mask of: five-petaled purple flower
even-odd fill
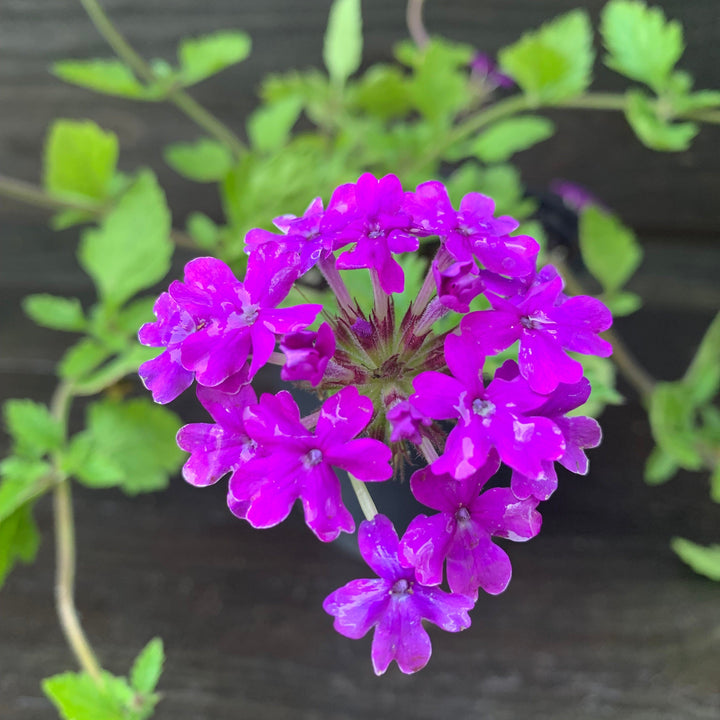
[[[436,587],[425,586],[417,580],[414,569],[403,566],[400,559],[398,538],[390,520],[382,515],[376,515],[372,521],[363,521],[358,532],[358,541],[361,555],[379,578],[354,580],[335,591],[324,600],[323,609],[334,618],[334,627],[341,634],[354,640],[362,637],[375,626],[371,655],[375,674],[382,675],[394,659],[404,673],[414,673],[426,665],[431,655],[431,641],[421,621],[426,620],[452,633],[467,629],[471,623],[468,612],[475,602],[466,596],[449,594]]]

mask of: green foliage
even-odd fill
[[[640,300],[638,296],[620,290],[642,262],[643,251],[633,232],[611,213],[596,206],[592,205],[585,208],[580,215],[579,228],[579,245],[585,266],[600,284],[605,294],[604,299],[616,314],[627,314],[639,308]]]
[[[333,83],[341,87],[351,75],[359,68],[362,57],[362,18],[360,0],[334,0],[330,12],[324,40],[323,53],[323,60]]]
[[[278,150],[287,143],[290,133],[302,110],[303,104],[302,98],[296,95],[291,95],[271,103],[261,106],[249,118],[247,124],[247,131],[253,148],[260,152],[272,152]]]
[[[124,677],[117,677],[103,670],[101,680],[98,684],[91,676],[84,672],[76,673],[68,672],[45,679],[42,684],[43,690],[56,707],[63,720],[145,720],[149,718],[159,698],[156,694],[145,694],[132,687]]]
[[[118,154],[118,140],[114,133],[105,131],[93,122],[60,119],[53,122],[46,141],[44,164],[44,183],[47,191],[61,195],[86,197],[94,199],[103,199],[107,197],[116,166]]]
[[[690,404],[697,407],[712,400],[720,389],[720,313],[718,313],[710,324],[682,380],[682,384],[687,393],[687,399]]]
[[[111,212],[106,215],[97,229],[84,231],[79,251],[79,261],[95,282],[102,300],[112,306],[118,306],[140,290],[150,286],[164,277],[168,270],[173,247],[169,238],[170,226],[170,214],[165,201],[165,196],[151,171],[142,171],[136,180],[120,199]]]
[[[583,365],[584,375],[591,384],[591,394],[585,404],[569,413],[569,415],[588,416],[596,418],[600,416],[607,405],[619,405],[624,402],[624,398],[616,389],[616,369],[610,358],[599,357],[574,353],[568,354]]]
[[[36,556],[40,541],[40,536],[33,518],[29,504],[24,504],[0,522],[0,587],[2,587],[7,576],[17,562],[31,563]]]
[[[672,478],[676,473],[678,469],[678,465],[672,456],[663,450],[660,446],[656,446],[651,453],[646,462],[644,473],[644,478],[646,483],[652,485],[658,485],[663,484]]]
[[[84,484],[91,487],[119,486],[123,491],[130,495],[164,489],[168,483],[168,476],[178,469],[184,456],[175,443],[175,435],[180,424],[178,417],[166,408],[152,403],[149,399],[141,398],[122,402],[107,399],[94,403],[88,408],[86,430],[74,437],[71,447],[72,467],[68,469]]]
[[[187,220],[186,227],[188,233],[196,244],[201,248],[206,249],[213,249],[218,244],[219,238],[219,227],[206,215],[199,212],[192,212]]]
[[[111,352],[105,345],[94,338],[84,337],[66,351],[58,366],[58,372],[61,378],[68,380],[79,380],[91,372],[110,356]]]
[[[532,103],[558,103],[578,95],[585,91],[590,85],[594,54],[592,43],[592,29],[587,12],[578,9],[565,14],[544,25],[540,29],[527,33],[516,43],[501,50],[498,56],[502,70],[512,77]]]
[[[396,66],[381,64],[377,64],[370,67],[357,82],[348,91],[347,103],[351,108],[361,110],[384,121],[404,116],[409,110],[412,102],[408,88],[408,81],[403,72]]]
[[[676,537],[672,540],[671,547],[677,555],[697,573],[705,576],[714,581],[720,581],[720,545],[718,544],[707,546],[703,546],[683,538]]]
[[[47,406],[28,399],[13,399],[7,401],[4,406],[4,417],[7,429],[14,441],[15,450],[18,454],[30,457],[40,457],[49,452],[57,450],[63,445],[63,430],[61,425],[51,414]]]
[[[165,160],[170,167],[185,178],[202,183],[221,181],[231,169],[234,163],[233,156],[225,146],[216,140],[206,138],[202,138],[196,141],[184,143],[175,143],[165,147],[163,154]]]
[[[163,644],[162,640],[158,636],[149,642],[137,657],[131,669],[130,678],[130,684],[136,692],[146,695],[152,694],[156,687],[162,672],[163,665],[165,658]]]
[[[528,115],[520,117],[499,121],[480,134],[472,143],[472,151],[482,162],[491,163],[504,162],[518,152],[529,148],[553,135],[554,131],[554,124],[546,118]]]
[[[85,329],[87,322],[79,299],[55,296],[48,294],[34,294],[24,298],[22,303],[24,312],[37,324],[52,329],[70,331],[81,331]]]
[[[233,65],[243,61],[249,56],[251,49],[251,39],[245,32],[226,30],[194,38],[188,38],[181,41],[178,48],[178,58],[180,67],[179,74],[180,81],[186,86],[195,84]]]
[[[667,87],[672,70],[684,51],[682,26],[676,21],[667,21],[661,8],[648,6],[639,0],[612,0],[604,7],[601,18],[601,32],[605,46],[609,53],[605,58],[606,65],[616,71],[651,87],[655,92],[660,93]]]
[[[659,101],[654,101],[640,90],[629,90],[626,94],[627,101],[625,111],[626,118],[640,141],[650,149],[669,152],[687,150],[699,130],[698,126],[691,122],[672,123],[660,114],[661,106]]]
[[[34,458],[11,455],[0,462],[0,476],[2,480],[0,484],[0,523],[6,520],[21,507],[48,489],[53,481],[51,476],[52,468],[47,462]]]
[[[158,83],[145,85],[139,81],[132,71],[123,61],[116,59],[93,59],[89,60],[68,60],[57,62],[52,65],[52,72],[59,78],[67,82],[87,89],[106,94],[137,100],[155,101],[162,99],[165,93],[165,87]]]

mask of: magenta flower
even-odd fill
[[[391,427],[391,434],[390,438],[391,442],[398,442],[403,440],[407,440],[417,444],[422,442],[421,428],[426,428],[432,426],[432,420],[423,415],[407,400],[400,400],[391,407],[387,412],[386,417]]]
[[[457,419],[457,423],[448,435],[444,453],[430,466],[436,475],[448,473],[457,479],[464,479],[476,472],[485,463],[492,448],[496,448],[503,462],[523,474],[534,477],[542,473],[542,461],[559,459],[566,450],[560,429],[548,418],[535,416],[531,411],[543,404],[546,398],[532,391],[521,376],[509,381],[496,376],[485,389],[482,380],[483,355],[472,337],[465,333],[459,336],[450,334],[445,341],[445,359],[454,378],[436,371],[423,372],[413,380],[415,392],[409,400],[423,415],[440,420]]]
[[[329,238],[320,232],[320,224],[324,214],[322,199],[318,197],[313,200],[306,210],[302,217],[288,214],[274,218],[273,223],[285,236],[281,236],[263,229],[252,229],[245,236],[246,251],[251,255],[258,246],[268,243],[278,243],[285,253],[292,254],[298,253],[299,259],[299,273],[304,274],[319,261],[329,257],[332,253],[332,243]]]
[[[243,420],[243,412],[248,406],[257,402],[256,394],[249,385],[245,385],[236,393],[232,394],[223,392],[216,389],[199,386],[197,392],[198,399],[216,423],[193,423],[183,426],[177,434],[177,444],[182,450],[192,453],[183,468],[183,476],[187,482],[197,486],[206,486],[217,482],[223,475],[237,470],[256,454],[256,444],[246,433]]]
[[[550,190],[561,198],[566,206],[578,213],[582,212],[587,207],[593,205],[599,207],[605,207],[603,203],[592,193],[585,186],[568,181],[558,179],[550,182]]]
[[[354,580],[330,594],[323,603],[324,610],[335,618],[333,627],[341,634],[354,640],[362,637],[375,626],[371,654],[375,674],[380,675],[386,671],[391,661],[395,659],[402,673],[414,673],[426,665],[431,655],[431,641],[421,621],[426,620],[452,633],[467,629],[471,623],[468,612],[475,603],[466,596],[449,594],[435,587],[424,586],[416,579],[414,569],[403,567],[399,557],[399,541],[391,522],[384,515],[378,515],[371,521],[365,521],[360,525],[358,539],[361,555],[379,578]]]
[[[477,51],[469,63],[472,74],[481,79],[493,88],[497,87],[510,88],[514,87],[515,83],[512,77],[500,71],[497,64],[493,58],[487,54]]]
[[[534,391],[544,394],[550,393],[561,383],[578,383],[583,374],[582,364],[566,355],[565,350],[605,357],[612,353],[612,346],[597,334],[612,325],[611,313],[601,301],[588,296],[575,296],[564,300],[560,297],[563,286],[562,279],[557,276],[546,282],[531,285],[527,294],[508,300],[486,293],[494,309],[471,313],[462,319],[461,328],[476,338],[484,353],[489,355],[502,351],[519,339],[519,373],[527,380]]]
[[[403,204],[404,196],[400,182],[395,175],[387,175],[379,180],[369,173],[365,173],[353,184],[342,185],[335,190],[321,225],[322,232],[334,238],[335,248],[340,248],[349,243],[355,243],[354,248],[341,254],[336,262],[339,269],[368,268],[376,272],[381,287],[388,294],[402,292],[404,287],[404,273],[392,254],[415,251],[419,246],[419,240],[412,232],[412,218],[404,211]]]
[[[327,323],[322,323],[317,332],[305,330],[298,331],[285,335],[280,342],[280,347],[286,357],[286,361],[281,370],[281,378],[286,381],[306,381],[316,387],[322,379],[329,361],[335,351],[335,338],[332,330]]]
[[[245,431],[257,444],[256,455],[243,466],[242,473],[235,473],[230,480],[230,505],[233,512],[259,528],[274,526],[286,518],[297,498],[302,501],[306,522],[319,539],[326,542],[334,540],[341,531],[352,532],[355,526],[352,517],[342,502],[339,481],[332,468],[344,469],[362,481],[382,481],[392,476],[390,449],[378,440],[367,438],[354,439],[369,423],[373,412],[372,401],[359,394],[356,388],[348,386],[326,400],[321,407],[314,434],[301,421],[299,409],[289,392],[281,391],[277,395],[263,394],[259,403],[246,409],[243,419]]]
[[[511,564],[506,552],[492,542],[493,536],[524,542],[538,534],[542,518],[536,510],[538,501],[534,499],[519,500],[509,488],[495,488],[481,492],[486,482],[498,470],[500,463],[496,453],[492,453],[487,461],[475,474],[458,481],[448,474],[437,476],[427,467],[414,473],[411,479],[411,490],[418,501],[440,512],[434,516],[419,515],[411,522],[401,542],[401,553],[404,561],[415,568],[418,580],[425,585],[439,585],[443,578],[443,565],[446,564],[448,583],[452,592],[475,597],[479,587],[491,594],[498,594],[504,591],[511,579]]]
[[[474,261],[470,260],[463,262],[455,262],[441,269],[437,261],[432,262],[432,270],[436,284],[438,299],[445,306],[458,313],[465,313],[469,311],[470,302],[484,291],[484,284],[479,275],[479,271]]]

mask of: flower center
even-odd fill
[[[384,236],[385,234],[378,221],[373,221],[368,224],[367,231],[367,237],[370,239],[376,239]]]
[[[315,466],[322,462],[323,458],[322,451],[316,448],[312,448],[303,458],[303,463],[306,468],[310,468]]]
[[[461,521],[466,521],[470,519],[470,513],[467,508],[463,506],[458,509],[455,514],[456,520]]]
[[[478,398],[473,401],[472,406],[473,412],[477,415],[481,417],[488,417],[495,413],[495,406],[491,401]]]
[[[520,318],[521,324],[527,329],[535,330],[538,329],[542,329],[546,325],[551,322],[544,315],[538,314],[540,315],[534,315],[524,316]]]
[[[404,578],[396,581],[392,587],[389,592],[394,595],[399,595],[410,594],[412,591],[412,586],[411,582]]]
[[[251,305],[245,305],[242,310],[242,318],[244,322],[248,325],[253,324],[256,320],[258,316],[258,305],[255,304]]]

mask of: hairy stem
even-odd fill
[[[371,521],[379,513],[365,484],[351,475],[348,475],[362,511],[366,519]]]
[[[108,43],[119,57],[145,82],[151,83],[157,80],[155,73],[150,65],[134,49],[112,23],[96,0],[79,0],[99,33]],[[197,124],[223,144],[239,159],[246,151],[245,145],[233,131],[203,107],[181,88],[173,87],[167,91],[166,99],[171,102]]]
[[[55,588],[56,608],[61,627],[66,639],[80,666],[97,684],[102,684],[102,672],[101,667],[81,625],[74,600],[75,568],[76,563],[75,532],[70,481],[55,465],[55,470],[58,475],[58,482],[53,492],[56,548],[56,584]],[[67,384],[61,382],[56,391],[51,404],[51,410],[54,417],[66,428],[70,404],[73,396],[71,389]]]

